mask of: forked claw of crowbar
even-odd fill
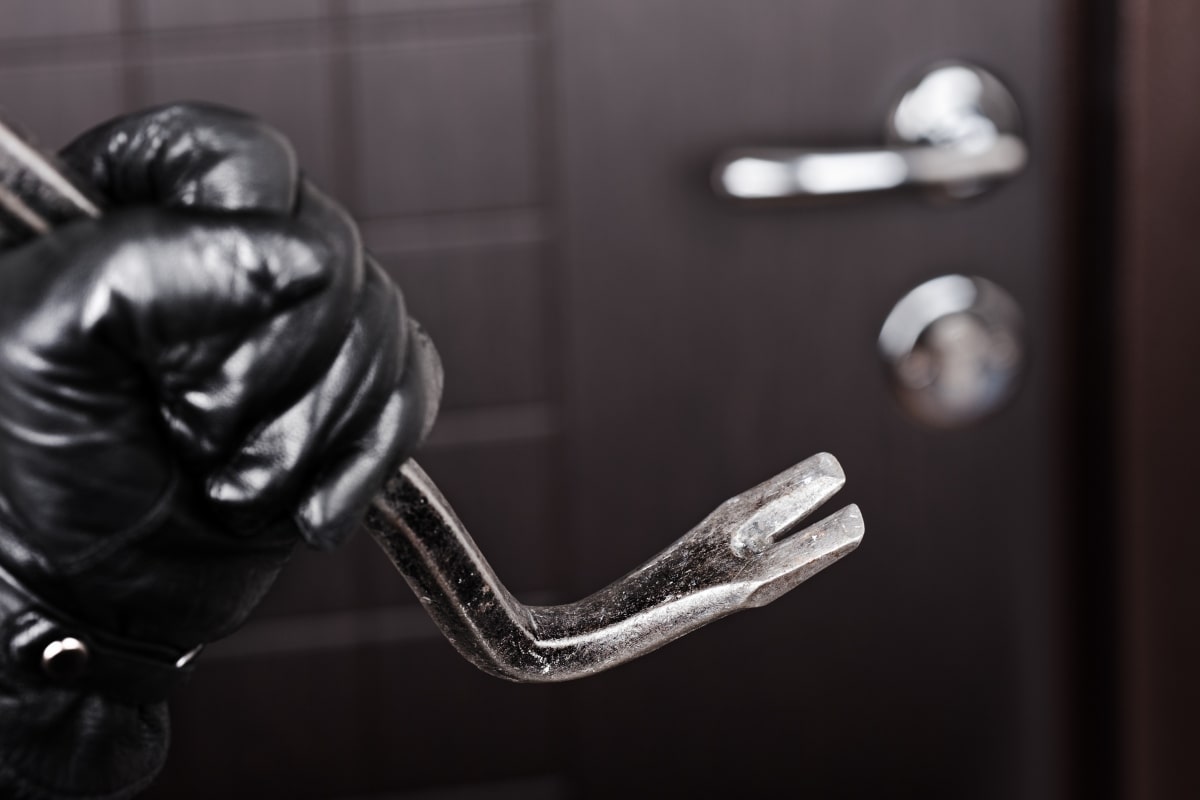
[[[526,606],[514,598],[501,583],[439,490],[413,460],[404,465],[376,499],[365,520],[368,529],[399,569],[445,635],[467,659],[489,674],[520,682],[556,682],[587,676],[640,656],[723,616],[769,603],[853,550],[863,538],[864,525],[860,510],[853,504],[797,532],[800,523],[841,488],[846,479],[835,457],[822,452],[722,504],[691,531],[642,566],[598,592],[575,603],[551,606]]]

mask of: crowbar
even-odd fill
[[[364,523],[447,638],[465,658],[492,675],[519,682],[557,682],[590,675],[638,657],[721,617],[771,602],[858,547],[865,530],[859,507],[850,505],[804,528],[801,524],[845,484],[845,475],[834,456],[822,452],[720,505],[698,525],[652,559],[604,589],[574,603],[548,606],[523,605],[506,589],[432,480],[413,460],[404,463],[373,500]],[[102,203],[57,160],[0,120],[0,243],[45,233],[71,219],[101,216]]]

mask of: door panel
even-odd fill
[[[232,103],[262,114],[294,138],[311,174],[348,202],[373,247],[441,346],[448,372],[445,410],[421,457],[511,588],[526,601],[561,601],[601,587],[679,536],[722,500],[821,449],[835,453],[850,479],[839,501],[861,504],[869,531],[859,551],[772,606],[719,623],[619,670],[566,686],[516,687],[479,674],[445,643],[371,542],[361,538],[336,556],[299,553],[258,616],[230,641],[210,647],[195,679],[175,697],[173,757],[149,797],[537,797],[710,796],[718,791],[816,797],[1053,797],[1064,750],[1058,704],[1056,517],[1063,490],[1058,439],[1063,208],[1060,118],[1064,2],[956,0],[335,0],[194,3],[190,0],[111,0],[83,22],[60,0],[15,3],[0,29],[0,104],[55,145],[103,117],[152,102],[190,98]],[[1034,161],[1021,177],[970,203],[941,206],[914,196],[797,207],[748,207],[717,199],[707,184],[711,160],[731,145],[877,145],[894,95],[933,60],[964,57],[995,71],[1018,96]],[[930,432],[907,420],[890,397],[874,340],[892,304],[917,283],[946,272],[976,273],[1007,288],[1026,311],[1033,359],[1021,393],[1002,414],[966,431]]]
[[[722,623],[654,657],[581,685],[577,751],[590,796],[605,797],[634,784],[691,790],[803,788],[817,796],[1037,797],[1051,794],[1051,557],[1055,452],[1051,438],[1055,240],[1054,119],[1046,105],[1054,72],[1047,4],[961,3],[610,2],[562,3],[557,31],[565,148],[563,177],[569,301],[568,404],[579,590],[593,589],[691,527],[719,500],[822,448],[839,456],[850,478],[845,497],[862,505],[869,532],[857,553],[769,609]],[[735,145],[841,145],[878,143],[889,105],[918,69],[951,55],[988,65],[1013,87],[1025,113],[1035,162],[1026,175],[973,203],[940,207],[913,197],[799,208],[734,206],[708,191],[706,169],[717,152]],[[888,392],[873,341],[888,310],[908,289],[937,274],[960,271],[984,276],[1010,289],[1028,315],[1036,361],[1014,406],[978,427],[952,432],[926,431],[902,416]]]

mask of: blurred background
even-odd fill
[[[1185,0],[910,0],[3,0],[0,4],[0,108],[54,146],[122,111],[175,100],[212,100],[261,114],[293,139],[308,174],[346,204],[442,352],[448,374],[443,416],[420,456],[509,587],[525,602],[565,602],[599,588],[669,544],[721,501],[821,449],[836,454],[850,478],[840,500],[861,504],[869,529],[861,550],[770,607],[718,623],[635,663],[573,685],[518,686],[485,676],[454,653],[367,535],[332,556],[301,552],[250,626],[206,653],[196,677],[174,698],[172,759],[149,798],[601,798],[644,795],[1005,798],[1200,797],[1197,612],[1195,523],[1183,505],[1194,491],[1200,393],[1197,236],[1200,116],[1190,90],[1200,72],[1200,9]],[[890,107],[932,62],[963,58],[993,71],[1015,96],[1032,160],[1019,176],[969,201],[937,201],[916,193],[799,204],[734,203],[711,189],[712,163],[731,146],[878,146]],[[887,314],[913,287],[947,273],[981,276],[1004,290],[1023,313],[1026,349],[1010,401],[967,425],[931,427],[899,403],[876,341]]]

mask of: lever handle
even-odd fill
[[[1021,172],[1028,160],[1028,150],[1020,134],[1020,115],[1012,95],[996,77],[980,67],[962,62],[941,62],[926,72],[916,84],[904,93],[891,112],[887,127],[887,146],[879,148],[815,148],[747,147],[728,150],[716,160],[713,172],[713,187],[719,195],[740,200],[771,200],[814,198],[918,189],[955,200],[974,196]]]

